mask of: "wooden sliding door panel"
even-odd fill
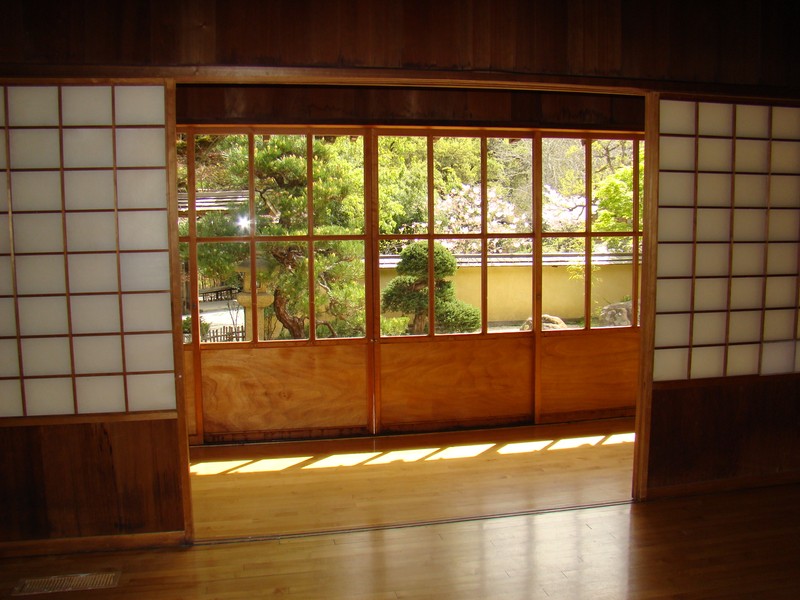
[[[584,412],[594,412],[601,417],[604,411],[626,409],[634,410],[637,388],[637,376],[639,365],[639,331],[635,329],[596,329],[585,333],[542,336],[540,342],[541,359],[539,416],[541,421],[554,421],[573,413]]]
[[[215,434],[262,431],[367,428],[369,387],[367,379],[368,362],[368,345],[362,344],[303,347],[208,350],[202,351],[203,422],[206,440],[213,439]]]
[[[491,422],[519,420],[532,417],[533,339],[515,337],[506,339],[463,339],[407,343],[383,344],[380,349],[380,358],[381,422],[382,428],[416,423],[475,422]]]

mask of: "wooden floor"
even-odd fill
[[[671,598],[796,600],[800,592],[800,484],[711,495],[425,526],[322,535],[269,541],[211,544],[189,548],[0,560],[0,597],[7,597],[23,579],[118,570],[121,574],[117,587],[101,591],[48,594],[48,600],[79,598],[171,600],[248,599],[276,596],[301,599],[419,600],[520,599],[602,600]]]
[[[560,508],[631,501],[633,450],[633,420],[625,418],[573,424],[343,440],[193,448],[192,453],[192,494],[196,540],[259,538],[449,521],[480,517],[522,514]]]

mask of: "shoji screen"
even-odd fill
[[[0,87],[0,149],[2,216],[0,239],[0,413],[1,417],[90,413],[111,413],[171,409],[176,406],[173,354],[168,237],[165,101],[164,87],[156,85],[68,85],[16,86]]]
[[[800,372],[798,309],[798,263],[800,239],[800,108],[661,100],[660,107],[658,242],[654,379],[658,381],[727,376]]]

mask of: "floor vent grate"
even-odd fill
[[[20,581],[13,591],[11,595],[16,596],[32,595],[59,592],[79,591],[110,588],[118,586],[120,571],[89,573],[24,579]]]

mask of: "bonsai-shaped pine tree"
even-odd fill
[[[400,252],[400,260],[397,266],[398,276],[391,280],[382,294],[382,307],[384,311],[396,311],[412,317],[408,332],[418,336],[428,331],[428,242],[418,241],[407,246]],[[481,316],[478,308],[456,299],[453,282],[445,279],[454,275],[457,269],[456,259],[450,251],[439,243],[434,243],[434,252],[433,271],[435,296],[434,309],[435,331],[439,333],[464,333],[479,329],[481,324]]]

